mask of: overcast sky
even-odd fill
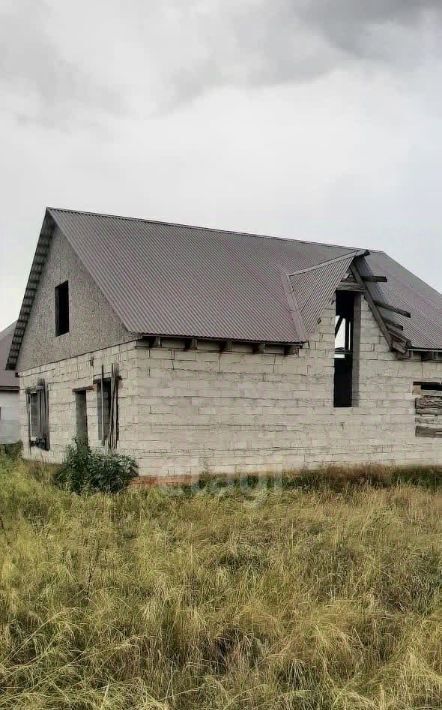
[[[0,0],[0,330],[17,317],[46,205],[161,219],[385,250],[440,291],[442,287],[442,0],[74,0]]]

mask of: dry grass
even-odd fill
[[[402,483],[378,488],[368,485],[316,489],[285,486],[285,490],[256,489],[250,493],[230,488],[220,497],[206,490],[182,496],[154,489],[109,496],[79,497],[56,489],[46,482],[44,470],[0,460],[0,708],[29,709],[204,709],[388,710],[441,708],[441,496],[437,489]]]

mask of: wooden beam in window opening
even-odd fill
[[[284,346],[284,356],[288,356],[296,353],[299,349],[297,345],[293,344],[288,344]]]
[[[156,336],[149,338],[149,347],[161,347],[162,343],[161,341],[161,337],[157,336]]]

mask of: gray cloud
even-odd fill
[[[438,189],[442,156],[441,37],[442,2],[383,0],[133,0],[0,0],[0,133],[2,168],[0,175],[0,329],[17,317],[45,204],[141,216],[383,249],[440,290],[442,254],[442,206]]]
[[[429,52],[440,56],[442,7],[440,0],[271,0],[151,0],[131,0],[130,4],[117,0],[77,0],[71,11],[55,1],[6,0],[0,11],[0,82],[11,97],[11,105],[16,114],[32,119],[58,123],[95,111],[113,114],[121,112],[155,113],[177,107],[218,87],[262,87],[311,81],[337,71],[372,71],[405,72],[420,66]]]
[[[401,45],[405,39],[406,48],[412,50],[412,59],[416,60],[425,50],[425,37],[440,35],[442,10],[439,0],[369,0],[313,0],[301,4],[300,14],[307,23],[318,28],[333,46],[339,47],[359,58],[375,60],[381,58],[394,62],[397,57],[403,62],[404,56],[403,48],[397,40],[400,35]],[[391,47],[389,40],[393,37],[395,41]],[[419,40],[412,48],[415,39]]]
[[[61,126],[60,124],[84,110],[94,109],[109,112],[119,112],[121,107],[119,98],[114,90],[98,81],[74,62],[64,57],[55,39],[56,32],[51,30],[52,8],[43,0],[20,0],[20,2],[4,2],[0,9],[0,86],[3,96],[3,109],[7,109],[23,121],[32,121]],[[8,105],[4,106],[7,98]]]
[[[257,86],[304,82],[326,75],[335,70],[378,69],[393,71],[409,70],[419,65],[429,47],[434,49],[441,34],[442,7],[439,0],[273,0],[272,4],[262,0],[238,3],[225,2],[213,3],[211,14],[201,15],[198,2],[192,4],[188,14],[194,13],[194,21],[189,23],[191,42],[203,42],[204,49],[193,61],[180,63],[176,68],[171,67],[170,81],[177,100],[184,101],[218,85]]]

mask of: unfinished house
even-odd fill
[[[442,296],[382,252],[65,210],[47,209],[9,354],[8,367],[18,372],[20,380],[21,428],[25,456],[59,462],[74,437],[136,457],[142,476],[176,478],[189,474],[279,472],[328,463],[442,463]]]
[[[9,327],[0,332],[0,445],[15,443],[20,440],[19,412],[19,382],[14,373],[5,369],[13,336],[14,334],[16,323],[12,323]]]

